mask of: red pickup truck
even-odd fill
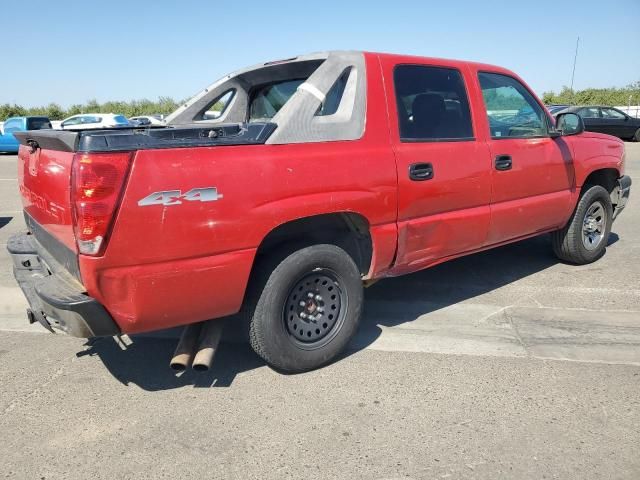
[[[603,255],[613,220],[625,206],[632,181],[624,174],[625,146],[618,138],[586,131],[577,114],[560,114],[555,122],[525,83],[515,74],[500,67],[460,61],[360,52],[323,52],[259,65],[232,73],[202,91],[170,116],[165,127],[79,131],[43,131],[19,133],[19,184],[28,231],[9,240],[15,276],[30,303],[29,319],[79,337],[110,336],[192,324],[241,313],[253,348],[269,365],[285,371],[303,371],[327,364],[345,347],[357,328],[363,304],[363,283],[416,271],[457,257],[549,232],[558,258],[576,264],[590,263]]]

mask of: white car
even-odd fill
[[[70,129],[74,130],[85,129],[114,128],[112,127],[127,127],[132,125],[125,116],[117,114],[91,113],[87,113],[85,114],[80,114],[69,117],[63,120],[60,125],[60,129]]]
[[[165,125],[165,121],[155,116],[149,115],[141,115],[135,116],[128,119],[133,122],[137,122],[141,125]]]

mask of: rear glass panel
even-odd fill
[[[32,130],[49,129],[53,128],[50,122],[47,118],[31,118],[27,120],[27,130]]]
[[[343,71],[343,72],[333,85],[327,94],[325,100],[320,106],[315,116],[326,116],[335,114],[338,110],[341,101],[352,69],[349,67]]]
[[[251,97],[251,101],[249,111],[249,121],[262,121],[272,119],[293,95],[297,89],[306,79],[297,79],[281,81],[261,86],[255,89]]]
[[[114,115],[114,120],[116,123],[117,124],[122,125],[126,125],[129,123],[125,116],[120,115],[116,115],[115,117]]]
[[[208,105],[204,110],[200,117],[195,119],[206,120],[214,120],[220,118],[224,113],[227,109],[235,95],[236,89],[230,89],[219,96]]]

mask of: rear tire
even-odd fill
[[[587,187],[581,196],[573,215],[567,225],[562,229],[551,234],[554,253],[562,260],[579,265],[592,263],[604,254],[611,228],[612,222],[613,210],[609,193],[601,186],[595,186]]]
[[[633,138],[634,141],[636,142],[640,142],[640,127],[636,132]]]
[[[268,261],[257,266],[256,274],[259,279],[248,301],[249,339],[254,351],[275,369],[291,373],[308,371],[326,365],[342,352],[357,330],[362,310],[363,288],[359,270],[352,258],[342,249],[334,245],[322,244],[306,247],[278,257],[282,260]]]

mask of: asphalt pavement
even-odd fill
[[[15,155],[0,158],[0,477],[24,479],[149,478],[263,478],[365,478],[369,479],[424,478],[640,478],[640,196],[632,192],[629,205],[614,225],[605,257],[592,265],[577,267],[557,262],[546,236],[466,257],[408,276],[381,281],[367,289],[363,327],[342,359],[323,369],[300,375],[281,375],[268,368],[229,330],[211,372],[174,374],[167,365],[175,343],[174,333],[131,338],[120,344],[108,338],[90,342],[45,332],[41,327],[28,325],[24,313],[27,304],[14,283],[5,246],[10,234],[24,229],[16,183]],[[640,178],[640,144],[627,143],[627,172],[637,183]]]

